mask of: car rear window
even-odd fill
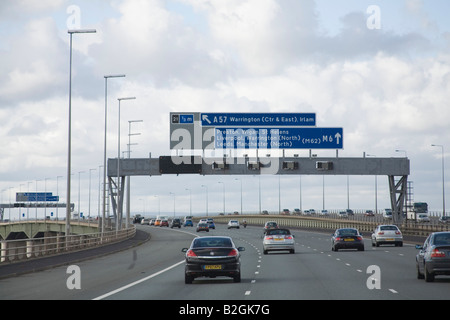
[[[198,238],[194,240],[193,246],[194,248],[209,247],[232,247],[232,243],[230,239],[224,238],[208,238],[202,237],[204,238]]]
[[[380,230],[389,230],[396,231],[399,229],[395,226],[382,226],[381,225]]]
[[[435,235],[434,244],[437,245],[450,245],[450,233],[446,234],[441,234]]]
[[[267,231],[267,235],[290,235],[290,231],[286,229],[275,229]]]
[[[354,229],[342,229],[338,231],[338,234],[341,235],[358,235],[358,231]]]

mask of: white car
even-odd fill
[[[228,229],[232,228],[236,228],[239,229],[240,227],[239,221],[237,220],[230,220],[228,223]]]
[[[395,246],[403,246],[403,237],[401,232],[396,225],[380,225],[376,227],[371,236],[372,246],[377,246],[377,247],[381,244],[395,244]]]
[[[428,215],[424,214],[419,214],[417,217],[417,222],[429,222],[431,221]]]
[[[295,246],[294,237],[288,229],[271,229],[266,232],[264,237],[263,244],[263,253],[266,254],[270,251],[282,251],[286,250],[291,253],[295,253]]]
[[[346,211],[340,211],[338,215],[339,218],[348,218],[348,215]]]

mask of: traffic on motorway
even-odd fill
[[[191,247],[182,249],[185,254],[186,263],[185,272],[185,284],[191,284],[196,278],[203,277],[217,278],[222,276],[230,277],[236,282],[240,282],[241,274],[240,268],[241,260],[240,252],[246,249],[242,247],[236,247],[231,237],[205,236],[199,236],[192,241]],[[450,276],[450,232],[436,232],[430,234],[423,244],[414,245],[418,251],[415,260],[417,279],[425,279],[427,283],[434,281],[436,276]],[[289,228],[279,226],[276,221],[268,220],[262,229],[262,250],[264,255],[274,252],[278,253],[283,252],[294,254],[299,243],[295,241],[295,236]],[[330,235],[330,250],[336,252],[341,250],[350,251],[365,251],[365,238],[357,228],[340,228]],[[372,232],[369,239],[372,247],[388,246],[403,247],[404,240],[401,230],[395,224],[380,224]],[[213,218],[200,219],[196,225],[196,232],[207,231],[217,228]],[[226,225],[226,229],[240,229],[240,219],[231,218]],[[194,226],[193,217],[188,216],[179,224],[185,226]],[[150,222],[149,225],[157,225]]]
[[[413,300],[436,299],[450,300],[450,232],[431,233],[426,241],[414,242],[406,240],[387,223],[375,228],[372,233],[362,233],[356,228],[350,227],[327,231],[317,231],[288,227],[275,217],[268,217],[266,225],[249,224],[245,229],[243,216],[232,216],[224,220],[209,216],[206,221],[209,231],[196,230],[200,220],[187,217],[160,219],[159,223],[150,219],[135,222],[137,230],[150,235],[148,241],[135,247],[83,261],[78,259],[70,265],[57,266],[41,272],[35,272],[0,279],[0,296],[4,299],[62,299],[189,300],[254,300],[371,300],[404,299]],[[230,221],[238,221],[239,227],[229,228]],[[161,224],[161,220],[168,220],[168,224]],[[402,239],[402,246],[395,243]]]

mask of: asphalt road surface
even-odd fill
[[[418,251],[413,244],[405,243],[403,247],[386,246],[372,247],[369,239],[365,237],[365,251],[361,252],[353,250],[335,252],[331,250],[330,234],[295,230],[296,250],[295,255],[284,252],[262,254],[262,227],[251,227],[227,230],[226,225],[219,225],[209,232],[196,233],[194,228],[171,229],[164,227],[138,226],[138,229],[150,232],[151,240],[133,248],[75,263],[17,276],[0,279],[0,297],[4,300],[37,299],[98,300],[191,300],[204,301],[209,300],[244,301],[297,300],[307,299],[334,300],[399,300],[450,299],[450,277],[440,276],[431,284],[416,278],[415,257]],[[236,245],[245,247],[242,257],[242,283],[233,283],[232,278],[198,278],[191,284],[184,284],[184,254],[181,249],[189,246],[194,236],[227,235],[232,237]]]

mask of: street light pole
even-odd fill
[[[104,76],[105,80],[105,121],[104,142],[104,149],[103,170],[103,199],[102,214],[101,233],[103,236],[104,228],[104,223],[106,216],[106,173],[107,169],[106,162],[107,138],[107,80],[110,78],[126,77],[125,76],[124,74],[120,74],[116,75],[106,75]]]
[[[219,184],[223,184],[223,214],[226,215],[225,210],[225,183],[223,182],[218,182]]]
[[[206,185],[202,185],[202,187],[205,187],[206,191],[206,216],[208,216],[208,187]]]
[[[70,222],[71,204],[70,206],[71,198],[71,94],[72,88],[71,90],[72,84],[72,38],[73,34],[78,33],[96,33],[96,29],[79,29],[75,30],[68,30],[70,37],[70,50],[69,73],[69,99],[68,122],[68,152],[67,175],[67,186],[66,209],[66,214],[65,233],[67,237],[70,233]]]
[[[236,177],[235,181],[240,181],[240,209],[242,215],[243,213],[243,196],[242,183],[242,179],[237,179]]]
[[[128,228],[130,216],[130,187],[131,183],[130,176],[127,176],[127,201],[126,220],[126,228]],[[128,121],[129,125],[128,142],[128,158],[130,158],[131,152],[131,136],[134,135],[140,135],[140,133],[131,133],[131,124],[134,123],[139,122],[143,122],[143,120],[130,120]]]
[[[442,152],[442,186],[443,204],[443,216],[445,216],[445,181],[444,164],[444,146],[442,145],[437,145],[433,144],[430,146],[436,147],[440,147]]]
[[[119,103],[118,108],[118,142],[117,173],[117,204],[116,231],[117,231],[119,227],[119,222],[121,225],[122,221],[122,212],[121,208],[120,201],[122,201],[120,195],[120,142],[120,117],[121,101],[124,100],[133,100],[137,98],[135,97],[126,97],[124,98],[118,98]]]

